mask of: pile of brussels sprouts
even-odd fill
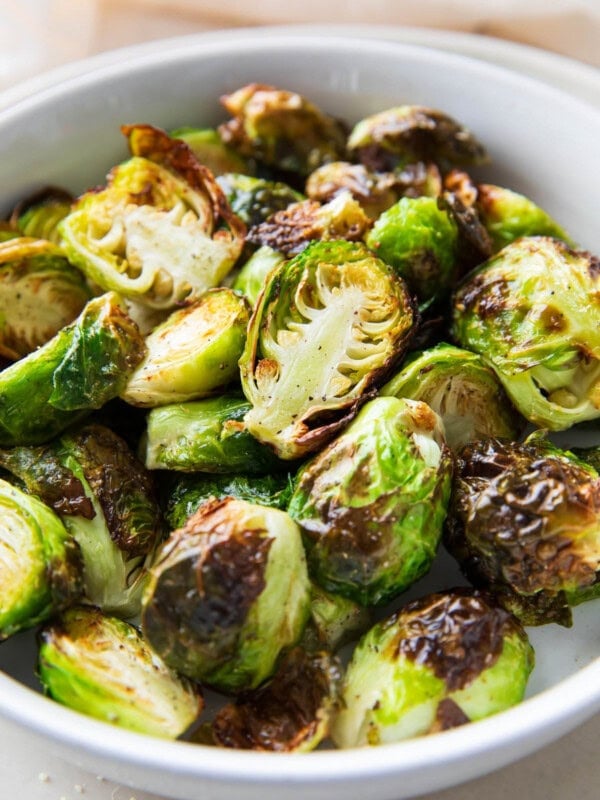
[[[361,120],[352,130],[294,92],[252,83],[221,99],[231,118],[215,130],[184,128],[169,133],[148,125],[124,125],[131,156],[111,169],[105,185],[75,198],[54,187],[22,201],[0,229],[0,584],[0,640],[39,625],[39,678],[47,694],[65,705],[133,731],[217,746],[278,751],[308,751],[329,740],[339,747],[373,745],[449,729],[500,711],[522,700],[535,657],[523,625],[571,624],[571,606],[600,595],[600,452],[568,452],[552,443],[547,434],[600,417],[600,260],[574,246],[560,226],[526,196],[472,178],[488,156],[470,131],[440,111],[404,104]],[[430,569],[442,540],[472,586],[451,587],[407,603],[402,594]],[[222,700],[214,716],[203,712],[203,689],[219,692]]]

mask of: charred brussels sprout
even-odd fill
[[[38,499],[30,496],[4,480],[0,481],[0,641],[21,630],[35,625],[78,599],[82,592],[80,557],[77,546],[56,514]]]
[[[242,267],[233,284],[233,289],[242,293],[253,307],[256,303],[269,274],[285,260],[285,255],[265,245],[259,248]]]
[[[493,436],[515,440],[524,427],[524,421],[514,410],[493,370],[484,363],[480,356],[448,344],[442,343],[428,350],[411,354],[400,370],[381,390],[382,395],[408,398],[425,402],[442,418],[447,443],[454,451],[469,442]]]
[[[76,318],[90,298],[91,293],[82,274],[70,264],[56,245],[44,240],[27,237],[19,237],[0,243],[0,355],[12,360],[16,360],[30,353],[45,343]]]
[[[60,235],[58,231],[58,226],[62,219],[70,212],[73,199],[70,193],[58,187],[47,187],[18,203],[11,216],[11,223],[24,236],[48,240],[56,244],[60,243]]]
[[[130,617],[139,612],[141,595],[147,576],[146,568],[163,536],[163,525],[151,478],[129,450],[125,442],[107,427],[91,424],[70,432],[48,445],[37,447],[18,447],[0,452],[0,466],[12,473],[32,494],[36,495],[58,514],[80,548],[83,568],[84,599],[106,611]]]
[[[295,648],[284,659],[274,677],[267,684],[245,694],[218,712],[212,726],[212,732],[215,743],[230,748],[285,752],[307,752],[312,750],[328,735],[331,718],[337,704],[337,696],[341,670],[335,659],[325,652],[309,654],[300,648]]]
[[[206,166],[214,176],[220,176],[227,173],[245,173],[249,171],[249,166],[246,160],[225,144],[215,129],[199,129],[191,127],[183,127],[169,132],[171,137],[182,140],[187,144],[200,164]]]
[[[381,605],[406,589],[428,571],[436,552],[449,499],[452,470],[452,461],[438,416],[424,403],[389,397],[375,399],[366,405],[349,427],[300,471],[288,513],[302,526],[311,577],[324,588],[350,598],[363,605]]]
[[[342,709],[334,721],[332,734],[337,746],[347,747],[382,744],[445,730],[492,715],[516,704],[522,699],[534,662],[534,654],[525,632],[516,619],[502,609],[494,606],[484,595],[458,590],[428,596],[410,603],[394,615],[374,626],[360,641],[353,655],[342,685]]]
[[[456,275],[458,243],[458,229],[454,221],[445,210],[439,208],[435,198],[422,197],[418,198],[403,198],[379,217],[365,240],[368,246],[384,261],[392,266],[407,282],[417,294],[421,302],[438,297],[449,289]]]
[[[365,118],[355,125],[348,140],[348,148],[361,162],[378,171],[385,171],[415,160],[433,161],[445,167],[452,165],[478,165],[488,161],[486,151],[469,130],[442,112],[421,106],[403,105],[386,110]]]
[[[270,275],[250,323],[245,351],[240,361],[243,391],[253,407],[244,418],[248,431],[261,441],[270,445],[282,459],[293,459],[318,449],[352,418],[373,387],[390,369],[406,348],[415,320],[413,303],[404,283],[389,266],[377,258],[362,244],[339,241],[314,244]]]
[[[0,446],[41,443],[51,439],[70,425],[115,397],[122,391],[131,372],[143,357],[145,350],[144,342],[136,326],[124,312],[121,299],[115,293],[109,293],[89,302],[75,321],[63,329],[42,347],[0,373]]]
[[[493,592],[501,603],[529,626],[553,622],[569,626],[571,622],[570,605],[600,594],[600,479],[594,468],[534,434],[523,444],[504,443],[493,439],[467,446],[461,452],[458,460],[453,501],[446,538],[447,547],[472,582]]]
[[[148,416],[144,455],[145,465],[150,469],[165,469],[183,472],[236,473],[260,474],[275,470],[280,463],[269,447],[258,442],[247,429],[243,419],[252,406],[244,399],[234,395],[225,395],[221,397],[165,406],[151,410]]]
[[[524,417],[537,425],[554,430],[566,429],[576,423],[600,416],[600,271],[597,258],[585,252],[572,250],[560,241],[545,237],[531,237],[517,240],[466,278],[455,294],[453,335],[460,345],[479,354],[493,368],[514,404]]]
[[[253,82],[220,99],[233,119],[219,126],[219,132],[223,140],[243,156],[255,158],[264,163],[281,169],[306,175],[322,164],[344,158],[347,133],[341,123],[324,113],[300,94]]]
[[[284,210],[291,204],[304,200],[304,196],[283,182],[269,180],[253,177],[243,174],[230,173],[222,176],[217,181],[224,193],[233,210],[247,226],[254,226],[259,224],[276,212]]]
[[[147,354],[131,375],[121,397],[135,406],[153,407],[200,398],[211,394],[239,378],[238,361],[244,347],[249,314],[247,303],[230,289],[222,288],[208,291],[194,304],[174,312],[145,339]]]
[[[53,699],[71,708],[111,724],[152,736],[173,739],[182,734],[198,717],[203,707],[202,696],[198,687],[177,676],[164,665],[133,626],[119,619],[107,616],[94,609],[73,608],[40,633],[39,676],[45,690]]]
[[[231,269],[242,249],[245,226],[233,213],[210,171],[199,163],[183,141],[171,138],[161,130],[147,126],[124,126],[133,157],[110,172],[107,188],[83,194],[60,226],[64,247],[70,260],[102,288],[119,292],[126,297],[155,308],[173,308],[183,302],[191,302],[208,289],[218,285]]]
[[[273,673],[281,651],[299,641],[309,613],[309,584],[300,530],[285,512],[229,498],[207,502],[165,544],[152,572],[144,599],[142,621],[145,637],[168,665],[186,675],[225,691],[239,691],[255,688]]]

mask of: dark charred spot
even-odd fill
[[[547,305],[540,315],[540,322],[549,333],[556,333],[564,331],[568,326],[564,314],[557,308],[551,305]]]
[[[450,698],[444,698],[438,705],[435,721],[429,733],[445,731],[462,725],[471,722],[469,718],[455,701]]]

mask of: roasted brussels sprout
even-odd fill
[[[310,654],[298,647],[287,654],[273,678],[265,685],[246,693],[220,710],[213,721],[212,732],[216,744],[230,748],[285,752],[307,752],[312,750],[328,735],[331,717],[336,707],[341,670],[335,659],[325,652]]]
[[[82,591],[80,554],[77,546],[57,515],[37,498],[30,496],[4,480],[0,479],[0,641],[21,630],[35,625],[70,604],[77,601]]]
[[[193,402],[165,406],[151,410],[148,416],[143,459],[148,469],[165,469],[183,472],[232,473],[261,474],[273,471],[281,464],[270,448],[257,441],[247,429],[243,419],[251,407],[248,402],[236,395],[225,395]]]
[[[484,363],[480,356],[444,342],[428,350],[411,354],[401,368],[381,390],[381,395],[408,398],[425,402],[442,418],[447,443],[453,451],[469,442],[493,436],[515,440],[524,428],[524,421],[513,408],[493,370]]]
[[[55,244],[60,244],[60,235],[58,231],[58,223],[70,212],[73,198],[70,193],[58,187],[46,187],[17,204],[12,213],[10,220],[12,225],[24,236],[48,240]]]
[[[82,274],[69,263],[57,246],[45,240],[26,237],[18,237],[0,243],[0,355],[11,360],[16,360],[30,353],[48,341],[60,330],[75,319],[92,295]]]
[[[165,518],[170,530],[183,527],[188,518],[206,501],[213,498],[219,499],[231,497],[260,505],[286,510],[292,493],[292,480],[289,473],[283,472],[278,474],[260,475],[233,475],[173,474],[165,480],[164,495]]]
[[[566,429],[576,423],[600,416],[600,271],[597,258],[586,252],[572,250],[562,242],[546,237],[525,237],[508,246],[464,280],[455,294],[454,303],[453,335],[460,345],[479,354],[493,368],[514,404],[524,417],[539,426],[554,430]]]
[[[403,282],[390,267],[376,257],[362,244],[338,241],[315,243],[271,274],[250,322],[245,350],[240,362],[243,391],[253,407],[244,418],[248,431],[261,441],[271,445],[280,458],[293,459],[318,449],[352,418],[373,387],[389,370],[406,349],[416,316],[412,300]]]
[[[386,171],[415,160],[432,161],[446,168],[452,165],[476,165],[484,163],[488,160],[485,149],[472,133],[449,116],[439,111],[417,105],[403,105],[377,113],[362,120],[355,125],[348,140],[348,148],[362,163],[377,171]]]
[[[71,708],[114,725],[153,736],[174,739],[183,733],[198,717],[203,707],[203,699],[198,687],[177,676],[162,663],[133,626],[117,618],[106,616],[94,608],[72,608],[41,631],[38,673],[45,690],[53,699]]]
[[[346,146],[346,131],[341,123],[324,113],[301,95],[266,85],[254,83],[245,86],[230,94],[222,97],[221,102],[234,118],[218,127],[221,138],[243,156],[255,158],[264,163],[284,170],[307,175],[323,163],[339,160],[344,157]]]
[[[458,244],[458,229],[452,217],[444,210],[438,207],[437,199],[426,197],[414,198],[403,198],[379,217],[364,241],[384,261],[394,267],[416,293],[421,302],[439,297],[449,290],[456,276]]]
[[[560,450],[537,434],[533,434],[524,444],[515,444],[492,439],[466,446],[459,454],[451,512],[449,516],[446,540],[447,549],[457,558],[462,569],[473,583],[494,593],[500,603],[513,612],[528,626],[554,622],[568,626],[572,623],[570,606],[600,594],[600,479],[595,469],[568,452]]]
[[[189,147],[200,164],[206,166],[214,176],[220,176],[227,173],[247,173],[250,169],[248,162],[223,142],[217,130],[208,128],[204,129],[189,127],[182,127],[169,132],[170,137],[183,140]]]
[[[129,375],[144,355],[145,345],[137,327],[124,312],[122,300],[113,292],[90,300],[75,321],[63,329],[45,345],[0,373],[0,446],[42,443],[51,439],[70,425],[103,405],[122,391]]]
[[[231,173],[221,176],[217,181],[224,193],[232,209],[247,226],[254,226],[259,224],[275,213],[284,210],[290,205],[305,200],[304,196],[283,182],[272,181],[243,174]]]
[[[383,744],[448,729],[489,716],[516,704],[522,699],[534,662],[534,653],[524,630],[515,618],[501,608],[495,607],[485,595],[467,590],[456,590],[431,595],[412,602],[390,617],[378,623],[362,638],[354,652],[342,685],[342,706],[333,723],[332,735],[337,745],[343,747]]]
[[[285,512],[229,498],[207,502],[168,540],[151,572],[151,578],[144,597],[142,623],[146,639],[168,665],[184,674],[226,692],[253,689],[274,673],[280,652],[300,640],[309,612],[309,584],[300,530]]]
[[[280,252],[266,245],[259,248],[242,267],[235,280],[232,288],[244,295],[253,308],[265,284],[268,275],[285,260],[285,256]]]
[[[249,311],[246,301],[230,289],[222,288],[208,291],[194,304],[174,312],[145,339],[147,354],[130,376],[122,396],[125,401],[137,406],[153,407],[192,400],[213,394],[239,378],[238,361],[244,348]]]
[[[301,527],[306,546],[310,577],[329,591],[338,593],[366,606],[383,604],[406,589],[429,570],[437,549],[450,493],[452,459],[444,441],[443,430],[439,417],[424,403],[386,396],[369,402],[345,431],[311,461],[300,470],[288,511]]]
[[[191,302],[208,289],[218,285],[231,269],[242,250],[245,226],[232,211],[210,171],[198,163],[190,149],[183,141],[171,138],[163,131],[148,125],[122,127],[134,157],[110,171],[107,188],[82,195],[59,227],[68,258],[101,287],[117,291],[124,296],[151,307],[172,308],[183,302]]]
[[[14,475],[30,493],[36,495],[58,514],[80,548],[82,561],[84,590],[82,599],[107,611],[129,618],[139,612],[141,596],[147,575],[146,568],[163,536],[163,523],[152,480],[121,438],[103,425],[90,424],[69,432],[47,445],[35,447],[18,447],[0,451],[0,466]]]
[[[307,649],[313,651],[323,649],[333,653],[346,644],[357,639],[371,626],[371,613],[368,609],[343,596],[326,591],[313,581],[311,585],[311,602],[309,623],[305,629],[302,644]]]

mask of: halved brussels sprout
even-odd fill
[[[91,424],[65,434],[59,439],[41,447],[18,447],[0,451],[0,466],[15,475],[32,494],[36,495],[58,514],[80,548],[83,568],[83,588],[82,599],[109,612],[128,617],[139,612],[142,592],[147,578],[147,567],[163,535],[163,523],[152,480],[121,438],[104,426]]]
[[[152,572],[143,603],[142,625],[146,638],[167,664],[184,674],[226,692],[253,689],[274,673],[280,652],[300,640],[309,612],[309,584],[300,530],[285,512],[230,498],[206,502],[165,544]]]
[[[293,459],[318,449],[352,418],[373,387],[389,370],[407,347],[416,316],[412,300],[404,283],[389,266],[374,256],[363,244],[341,241],[317,242],[270,275],[250,322],[245,350],[240,362],[243,391],[253,406],[245,418],[248,431],[258,439],[270,445],[282,459]]]
[[[0,242],[0,355],[12,360],[16,360],[30,353],[48,341],[60,330],[76,318],[92,295],[83,275],[71,265],[57,246],[48,241],[24,236]]]
[[[484,363],[481,357],[472,352],[444,343],[425,351],[412,353],[403,364],[401,368],[381,390],[381,395],[408,398],[425,402],[440,416],[443,422],[447,444],[454,451],[469,442],[490,437],[516,439],[524,427],[524,420],[516,413],[493,370]]]
[[[238,361],[244,348],[247,326],[250,314],[246,301],[230,289],[221,288],[208,291],[192,305],[174,312],[146,338],[147,354],[131,375],[121,396],[127,402],[137,406],[153,407],[192,400],[213,394],[239,378]]]
[[[223,140],[244,156],[253,158],[281,169],[306,175],[322,164],[343,158],[346,147],[346,130],[340,122],[329,116],[299,94],[262,84],[255,83],[244,86],[231,94],[222,97],[221,101],[227,110],[234,118],[218,127]]]
[[[58,231],[58,223],[70,212],[73,198],[70,193],[58,187],[45,187],[17,204],[10,217],[11,224],[24,236],[48,240],[56,244],[60,244],[60,235]]]
[[[165,469],[184,472],[231,473],[261,474],[273,471],[281,464],[269,447],[260,443],[247,429],[243,419],[251,407],[248,402],[236,395],[225,395],[193,402],[165,406],[151,410],[148,416],[143,459],[148,469]]]
[[[309,623],[305,629],[302,641],[302,645],[308,650],[317,651],[323,648],[333,653],[348,643],[357,640],[371,625],[371,613],[368,609],[343,596],[326,591],[316,583],[311,582],[311,602]]]
[[[313,750],[328,734],[331,720],[337,704],[338,687],[341,679],[341,670],[337,661],[325,652],[309,654],[298,646],[286,655],[274,676],[267,684],[245,694],[219,711],[213,721],[212,732],[215,743],[224,747],[265,751],[290,752],[307,752]]]
[[[233,289],[242,293],[253,308],[263,288],[269,274],[285,260],[285,256],[280,252],[266,245],[259,248],[248,260],[240,270],[233,284]]]
[[[445,442],[440,418],[424,403],[381,396],[368,403],[344,432],[300,470],[288,511],[302,529],[311,578],[328,590],[345,596],[363,605],[381,605],[398,595],[429,570],[436,552],[449,499],[452,473],[452,459]]]
[[[49,440],[69,426],[118,395],[123,389],[129,375],[144,355],[145,345],[137,327],[124,312],[122,299],[113,292],[90,300],[75,321],[63,329],[42,347],[0,373],[0,446],[41,443]]]
[[[217,181],[224,193],[232,209],[247,226],[254,226],[259,224],[275,213],[283,210],[293,203],[299,202],[305,199],[303,195],[282,182],[253,177],[245,174],[230,173],[222,176]]]
[[[249,173],[249,166],[247,160],[240,157],[241,156],[223,142],[217,130],[208,128],[204,129],[189,127],[182,127],[169,132],[171,137],[182,140],[187,144],[200,164],[206,166],[215,177],[228,173]]]
[[[69,604],[77,601],[82,592],[80,554],[77,546],[56,514],[38,499],[30,496],[11,484],[0,479],[0,641],[21,630],[32,626],[56,613]]]
[[[122,620],[104,615],[95,609],[72,608],[40,633],[39,676],[46,692],[55,700],[75,710],[120,727],[157,737],[173,739],[182,734],[196,720],[203,708],[203,701],[200,689],[167,668],[145,642],[137,629]]]
[[[242,250],[245,226],[233,213],[211,172],[199,163],[186,144],[149,125],[122,127],[134,157],[110,171],[106,188],[82,195],[59,227],[68,258],[101,287],[117,291],[126,297],[156,308],[173,308],[183,302],[191,302],[208,289],[218,285],[231,269]]]
[[[478,353],[495,371],[512,401],[524,417],[537,425],[554,430],[566,429],[576,423],[600,417],[600,271],[597,258],[583,251],[572,250],[560,241],[546,237],[525,237],[508,246],[464,280],[456,292],[454,302],[453,336],[461,346]]]
[[[466,446],[459,454],[452,505],[447,527],[446,546],[459,562],[461,568],[473,583],[494,593],[500,603],[513,612],[528,626],[554,622],[567,626],[571,624],[570,606],[600,594],[600,479],[595,469],[568,452],[556,448],[537,434],[533,434],[524,444],[508,443],[492,439]]]
[[[339,747],[348,747],[383,744],[445,730],[495,714],[521,701],[534,663],[534,652],[521,625],[509,613],[493,605],[485,595],[467,590],[455,590],[427,596],[410,603],[390,617],[378,623],[362,638],[354,652],[342,685],[342,708],[333,722],[332,736]]]
[[[360,161],[376,171],[385,171],[415,160],[434,161],[445,168],[452,165],[479,165],[489,160],[483,146],[468,129],[443,112],[417,105],[402,105],[377,113],[362,120],[355,125],[348,139],[348,148]]]
[[[458,248],[458,229],[454,220],[447,212],[439,207],[436,199],[427,197],[413,198],[405,197],[382,214],[377,220],[365,240],[367,245],[384,261],[392,266],[407,282],[416,293],[421,302],[438,297],[448,290],[453,283],[456,275]]]

